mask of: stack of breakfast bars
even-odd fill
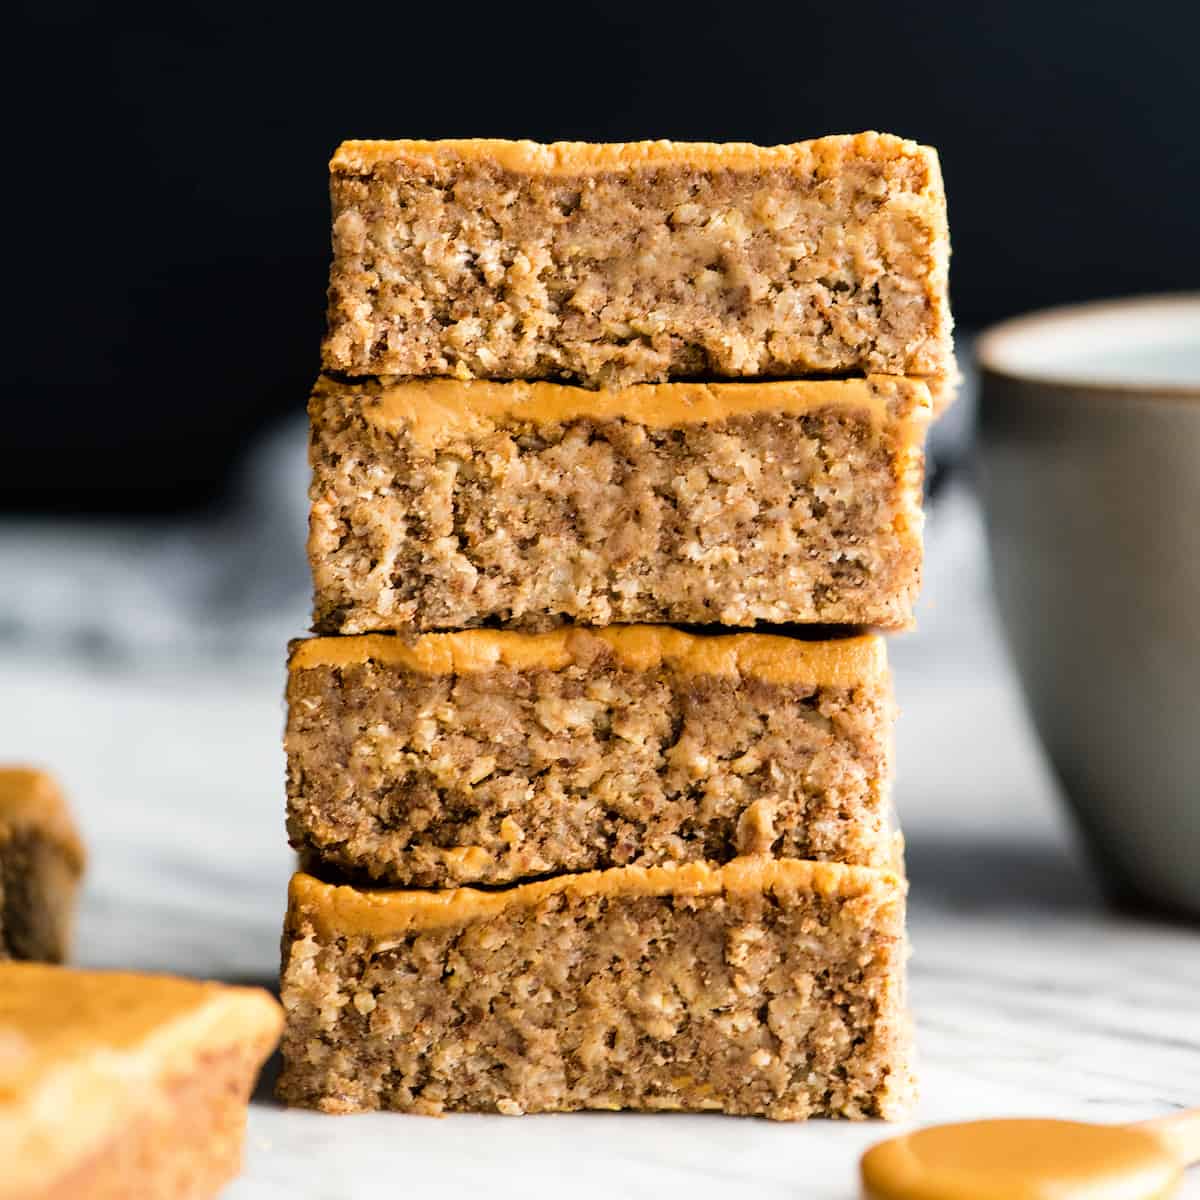
[[[952,389],[945,202],[935,153],[898,137],[866,134],[769,148],[742,145],[347,142],[332,160],[333,258],[324,370],[311,399],[311,554],[317,636],[292,644],[288,689],[288,830],[306,868],[292,880],[284,941],[284,1100],[335,1112],[369,1109],[524,1112],[601,1108],[714,1110],[779,1118],[897,1116],[911,1097],[902,850],[890,812],[892,694],[881,631],[909,627],[920,578],[924,431]]]

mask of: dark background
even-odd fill
[[[1200,4],[876,1],[762,4],[329,4],[321,9],[166,3],[152,9],[69,2],[18,6],[4,21],[6,107],[11,123],[5,193],[8,268],[3,317],[7,337],[0,509],[82,511],[179,509],[211,502],[254,433],[281,414],[300,412],[317,365],[327,253],[326,161],[340,138],[478,135],[610,140],[650,137],[778,142],[875,127],[935,144],[943,156],[954,246],[952,294],[962,330],[1051,302],[1200,285],[1200,152],[1196,137]]]

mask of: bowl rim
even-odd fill
[[[974,349],[977,364],[983,373],[1044,388],[1068,392],[1085,391],[1132,398],[1188,400],[1200,400],[1200,381],[1172,383],[1159,380],[1113,379],[1088,375],[1082,371],[1072,372],[1023,368],[1004,361],[1011,356],[1005,352],[1013,341],[1055,324],[1078,326],[1096,317],[1112,317],[1122,312],[1136,311],[1143,316],[1157,308],[1176,316],[1182,311],[1193,309],[1200,321],[1200,290],[1105,299],[1051,307],[1010,318],[988,327],[976,339]]]

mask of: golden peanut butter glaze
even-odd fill
[[[431,675],[452,675],[482,672],[498,668],[562,670],[593,658],[601,641],[621,665],[636,671],[651,671],[664,664],[687,674],[732,677],[746,676],[777,684],[803,683],[835,687],[850,687],[887,682],[886,642],[876,634],[821,641],[805,641],[784,636],[752,633],[707,636],[691,635],[666,626],[631,625],[589,629],[568,626],[538,633],[485,629],[426,634],[411,643],[387,634],[311,638],[294,643],[289,662],[291,672],[319,667],[341,668],[372,661]]]
[[[883,903],[901,903],[907,885],[892,871],[840,864],[753,856],[736,859],[722,866],[700,863],[647,867],[623,867],[556,877],[494,891],[468,887],[442,891],[367,889],[325,883],[301,871],[293,876],[289,890],[289,927],[309,923],[324,938],[361,935],[379,940],[419,932],[457,927],[510,911],[534,907],[551,896],[631,898],[676,896],[751,895],[780,892],[805,893],[831,899],[849,899],[873,894]]]
[[[85,852],[64,798],[54,779],[47,772],[31,767],[0,767],[0,846],[17,832],[38,831],[52,838],[62,851],[74,870],[81,871],[85,864]]]
[[[544,144],[526,140],[482,139],[412,140],[347,140],[338,147],[329,165],[332,173],[359,175],[383,164],[400,163],[416,167],[442,162],[475,162],[489,164],[518,175],[568,175],[681,166],[702,170],[758,171],[784,168],[803,174],[833,169],[849,158],[919,158],[929,166],[928,192],[941,197],[942,183],[936,152],[932,148],[889,134],[869,131],[856,134],[832,135],[800,142],[765,147],[747,143],[712,143],[657,140],[623,143],[560,142]]]
[[[1182,1164],[1166,1143],[1149,1129],[1132,1126],[1107,1126],[1056,1120],[1016,1119],[981,1121],[928,1128],[884,1142],[867,1151],[862,1160],[862,1186],[868,1200],[1138,1200],[1158,1200],[1171,1194],[1180,1180]]]
[[[689,382],[634,385],[612,390],[596,390],[548,382],[430,379],[372,379],[342,382],[322,375],[314,389],[314,396],[366,396],[363,414],[368,423],[390,432],[403,431],[415,444],[427,448],[445,444],[450,438],[481,438],[506,423],[554,424],[583,419],[599,421],[622,420],[656,429],[718,424],[733,417],[763,413],[797,415],[823,410],[838,410],[866,415],[877,432],[887,427],[901,445],[922,446],[934,409],[928,385],[923,380],[875,375],[859,379],[710,383]]]
[[[258,1044],[264,1059],[283,1027],[280,1007],[265,991],[159,976],[112,972],[89,972],[29,963],[0,963],[0,1164],[0,1199],[28,1196],[76,1159],[97,1150],[132,1116],[156,1105],[167,1082],[202,1066],[202,1055],[247,1043]]]

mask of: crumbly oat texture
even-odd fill
[[[0,1200],[204,1200],[215,1197],[240,1168],[247,1100],[260,1067],[277,1042],[283,1019],[278,1004],[264,991],[158,976],[76,971],[37,964],[0,963],[0,1181]]]
[[[864,133],[772,147],[651,142],[611,145],[488,141],[347,141],[331,162],[333,252],[324,358],[326,369],[354,374],[569,379],[600,388],[673,378],[795,376],[873,372],[946,378],[952,374],[947,279],[949,247],[943,186],[935,151],[889,134]]]
[[[820,644],[758,633],[700,638],[662,627],[616,627],[594,631],[574,628],[533,635],[485,630],[427,635],[412,645],[381,635],[296,642],[288,681],[288,832],[295,848],[355,877],[423,887],[462,883],[503,883],[553,872],[703,860],[722,862],[749,853],[888,866],[896,853],[888,811],[893,710],[883,640],[874,636]]]
[[[74,918],[75,899],[84,864],[84,852],[62,794],[51,777],[42,771],[24,767],[0,767],[0,960],[10,958],[62,963],[68,954]]]
[[[312,481],[309,556],[315,583],[314,627],[322,633],[415,632],[493,624],[537,628],[567,621],[596,625],[639,622],[688,624],[829,623],[908,628],[921,572],[923,441],[932,408],[926,386],[918,381],[876,376],[861,380],[644,385],[604,393],[544,382],[319,380],[310,404]]]
[[[287,1015],[279,1096],[289,1103],[335,1112],[384,1109],[429,1113],[460,1110],[510,1114],[585,1109],[710,1110],[774,1118],[902,1116],[911,1098],[908,1022],[904,1006],[903,882],[889,873],[830,864],[745,858],[724,867],[630,868],[553,879],[503,891],[363,892],[300,875],[293,880],[284,941],[283,1001]]]

